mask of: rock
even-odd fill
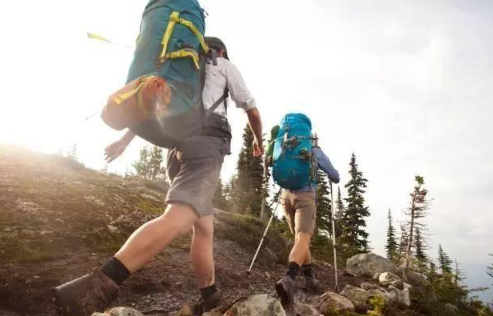
[[[319,311],[312,306],[307,304],[296,304],[295,308],[294,309],[294,314],[298,316],[323,316]]]
[[[403,284],[403,288],[405,288],[409,289],[413,288],[413,286],[409,284],[404,282]]]
[[[448,303],[444,305],[444,308],[447,313],[447,315],[457,315],[457,314],[459,311],[458,307],[450,303]]]
[[[400,281],[402,286],[402,281],[398,276],[393,273],[389,272],[383,272],[385,273],[381,273],[378,279],[381,285],[383,286],[387,286],[392,285],[396,287],[398,287],[393,284],[397,281]]]
[[[354,312],[355,308],[353,303],[347,298],[343,296],[330,291],[325,293],[317,299],[314,305],[319,312],[325,316],[332,316],[339,315],[339,313],[348,312]]]
[[[271,296],[266,294],[258,295],[251,296],[236,303],[223,315],[226,316],[249,316],[253,315],[260,316],[287,316],[280,302]]]
[[[424,276],[416,272],[412,271],[408,269],[408,270],[405,271],[406,279],[407,279],[407,283],[411,284],[413,286],[421,286],[425,284],[426,280]]]
[[[369,291],[367,290],[378,289],[379,287],[379,286],[375,284],[366,282],[362,282],[364,283],[361,283],[360,287],[364,290]]]
[[[368,303],[369,300],[371,296],[366,290],[356,287],[349,285],[347,285],[341,292],[340,294],[346,297],[350,300],[351,300],[355,307],[356,311],[363,312],[364,312],[368,311],[371,307]]]
[[[143,314],[136,310],[132,308],[126,307],[116,307],[104,313],[93,313],[92,316],[143,316]]]
[[[386,304],[392,304],[394,301],[394,296],[389,293],[383,289],[372,289],[367,292],[371,295],[371,297],[379,296],[382,297],[385,301]]]
[[[395,265],[389,260],[373,253],[362,254],[356,255],[348,259],[345,271],[348,274],[357,277],[365,277],[369,278],[378,279],[381,273],[387,272],[396,273],[397,269]]]
[[[388,289],[390,294],[394,297],[395,301],[399,303],[409,307],[411,305],[410,294],[409,289],[405,289],[401,290],[391,285]]]
[[[404,282],[401,280],[396,280],[392,282],[391,285],[401,290],[404,289]]]

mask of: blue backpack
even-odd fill
[[[289,113],[283,118],[279,126],[279,130],[274,144],[272,169],[273,179],[281,188],[292,190],[297,190],[310,185],[316,185],[312,165],[312,156],[311,152],[312,146],[312,137],[311,132],[312,128],[310,119],[306,115],[299,113]]]

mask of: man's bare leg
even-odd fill
[[[312,258],[310,249],[309,248],[307,254],[303,263],[303,265],[311,265],[312,261]]]
[[[289,262],[295,262],[301,267],[306,260],[309,255],[311,262],[311,258],[309,248],[311,237],[311,235],[307,233],[297,232],[295,239],[295,244],[293,247],[289,256]]]
[[[195,222],[193,228],[193,235],[190,252],[192,265],[196,278],[198,286],[201,289],[208,287],[215,284],[214,258],[213,257],[213,216],[203,216]]]
[[[192,207],[187,204],[177,203],[169,204],[164,214],[157,218],[146,223],[134,232],[120,250],[116,253],[115,257],[127,268],[130,273],[133,273],[149,262],[168,245],[178,237],[188,232],[192,227],[198,216]]]

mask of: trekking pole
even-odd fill
[[[280,201],[279,201],[281,189],[280,189],[277,194],[277,202],[276,206],[270,218],[267,226],[264,232],[262,237],[255,254],[250,265],[248,270],[246,271],[248,275],[249,273],[250,275],[253,266],[255,262],[262,245],[267,234],[269,228],[277,211],[277,209],[280,203]],[[276,199],[275,198],[273,204],[276,200]]]
[[[332,181],[329,180],[330,185],[331,197],[331,205],[332,229],[332,233],[333,253],[334,260],[335,278],[335,289],[336,293],[339,293],[338,272],[337,265],[337,254],[336,245],[337,247],[335,228],[335,218],[334,214],[335,212],[334,199]]]

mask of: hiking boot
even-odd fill
[[[116,297],[119,291],[119,286],[101,271],[96,271],[66,283],[55,288],[55,302],[59,314],[63,316],[89,316],[96,312],[103,312]]]
[[[297,291],[297,287],[295,282],[290,276],[286,275],[280,280],[276,283],[275,288],[278,295],[281,300],[281,302],[284,307],[288,307],[293,305],[294,303],[294,297]]]
[[[218,291],[211,296],[207,299],[206,300],[202,299],[194,306],[193,313],[194,316],[200,316],[204,313],[210,311],[219,305],[220,302],[222,298],[222,295],[220,291]]]
[[[313,293],[317,293],[319,290],[319,281],[314,277],[305,277],[305,280],[304,289],[309,292]]]

